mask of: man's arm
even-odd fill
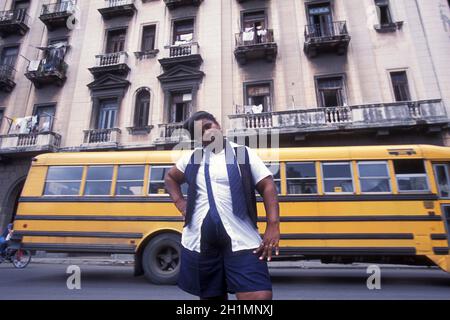
[[[275,247],[275,254],[279,256],[279,241],[280,237],[279,216],[279,205],[277,195],[277,189],[272,176],[268,176],[257,183],[256,188],[263,197],[267,220],[266,230],[264,234],[263,242],[258,249],[256,249],[254,253],[262,252],[260,258],[262,261],[267,255],[267,260],[270,261],[272,256],[272,251]]]
[[[181,191],[181,185],[184,183],[185,179],[184,173],[182,172],[174,166],[168,171],[165,177],[165,187],[178,210],[182,213],[183,217],[185,217],[186,211],[186,206],[187,202],[183,195]]]

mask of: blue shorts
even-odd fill
[[[183,248],[181,253],[180,272],[178,282],[178,286],[184,291],[202,298],[206,298],[222,296],[227,293],[232,293],[262,291],[271,291],[272,287],[266,260],[259,260],[259,256],[253,253],[253,249],[232,252],[231,247],[231,240],[225,230],[221,221],[215,222],[212,218],[209,211],[203,222],[201,230],[201,236],[200,253]]]

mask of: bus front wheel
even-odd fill
[[[180,235],[168,233],[164,234],[158,235],[147,244],[144,250],[142,258],[142,264],[145,277],[151,282],[155,284],[176,284],[180,267],[181,243]]]

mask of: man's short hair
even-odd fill
[[[211,121],[218,125],[219,125],[218,121],[216,119],[212,114],[205,111],[197,111],[186,120],[183,124],[183,129],[187,130],[189,132],[191,139],[194,139],[194,132],[195,122],[204,119],[210,120]]]

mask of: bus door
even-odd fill
[[[435,176],[438,188],[438,195],[441,200],[441,202],[443,217],[446,227],[448,238],[450,238],[450,163],[436,163],[433,164]],[[445,200],[449,200],[447,204]]]

